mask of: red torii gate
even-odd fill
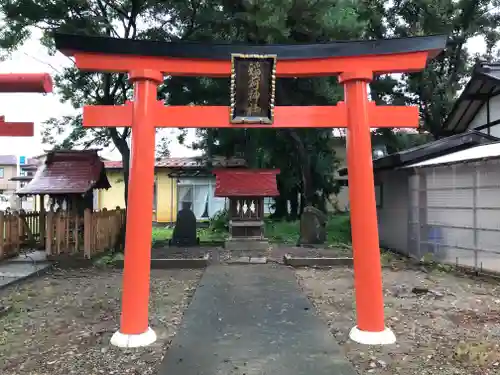
[[[8,74],[0,74],[0,93],[50,93],[52,90],[52,80],[49,74],[43,73],[23,73],[21,74],[12,73]],[[34,135],[34,123],[30,122],[6,122],[4,116],[0,116],[0,136],[16,136],[29,137]]]
[[[213,128],[246,127],[268,127],[272,128],[309,127],[324,128],[347,127],[347,158],[355,277],[357,324],[349,333],[352,340],[366,344],[384,344],[396,342],[391,330],[385,327],[382,282],[371,148],[370,127],[401,127],[416,128],[418,124],[418,107],[376,106],[367,99],[367,85],[375,74],[411,72],[422,70],[429,59],[435,57],[445,47],[446,36],[437,36],[368,41],[339,42],[305,45],[252,45],[169,43],[61,34],[55,34],[56,47],[66,54],[75,58],[76,64],[81,70],[107,72],[127,72],[134,85],[134,101],[121,106],[85,106],[83,122],[86,127],[132,127],[132,159],[130,171],[124,270],[121,326],[111,339],[111,344],[124,347],[145,346],[155,341],[156,337],[148,324],[148,307],[150,274],[151,214],[153,198],[155,127]],[[231,108],[223,106],[165,106],[157,100],[157,86],[163,82],[164,75],[226,77],[234,73],[231,60],[235,53],[253,56],[273,55],[276,60],[275,73],[278,77],[304,77],[338,75],[345,89],[345,102],[334,106],[286,106],[274,108],[274,120],[270,123],[235,124],[231,122]]]

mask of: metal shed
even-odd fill
[[[382,202],[378,209],[380,238],[381,246],[391,248],[419,259],[430,252],[437,261],[491,271],[500,272],[500,142],[477,146],[464,150],[397,168],[376,173],[376,183],[382,188]]]

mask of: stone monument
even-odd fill
[[[326,240],[326,224],[328,219],[326,214],[317,208],[310,206],[305,207],[301,217],[300,224],[300,236],[299,240],[298,245],[316,245],[323,244]]]
[[[169,242],[169,246],[194,246],[199,245],[199,239],[197,236],[197,223],[196,218],[194,214],[191,209],[191,202],[182,202],[182,209],[178,212],[176,222],[174,229],[172,238]]]

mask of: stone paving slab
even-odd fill
[[[45,251],[30,251],[19,255],[17,257],[9,259],[8,261],[11,262],[43,262],[47,261],[47,257]]]
[[[0,276],[0,288],[6,287],[7,286],[17,281],[18,278],[16,277],[8,277]]]
[[[39,252],[29,253],[27,257],[23,255],[18,256],[18,257],[6,260],[0,263],[0,288],[5,287],[13,283],[21,281],[26,278],[40,274],[42,274],[48,270],[52,263],[45,261],[44,255]]]
[[[293,272],[284,266],[274,265],[234,266],[210,266],[206,271],[184,317],[179,330],[159,370],[158,375],[356,375],[355,370],[341,352],[340,348],[329,331],[328,326],[315,315],[313,307],[305,295],[300,291]]]

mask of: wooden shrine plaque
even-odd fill
[[[276,55],[254,55],[232,54],[231,59],[232,63],[231,78],[231,105],[230,122],[234,124],[272,124],[274,119],[275,82],[276,78]]]

